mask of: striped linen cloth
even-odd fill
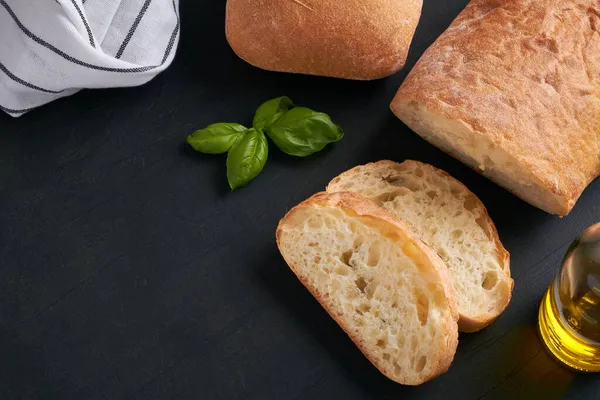
[[[0,110],[16,117],[56,99],[71,95],[84,88],[102,88],[136,86],[146,83],[169,66],[173,59],[179,38],[180,23],[178,11],[179,0],[0,0]]]

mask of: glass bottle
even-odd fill
[[[539,314],[539,326],[542,338],[547,348],[559,361],[576,370],[584,372],[600,372],[600,222],[585,230],[570,246],[564,259],[560,272],[550,286],[541,303]]]

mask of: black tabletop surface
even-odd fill
[[[391,114],[387,105],[414,62],[464,7],[468,0],[427,0],[406,68],[393,77],[370,83],[263,72],[246,64],[234,55],[224,39],[224,1],[181,1],[182,28],[180,45],[173,66],[153,81],[139,88],[85,91],[15,119],[0,114],[0,399],[174,398],[213,399],[362,399],[377,398],[446,399],[600,399],[600,383],[595,375],[576,375],[558,366],[540,344],[535,326],[539,301],[557,271],[567,246],[581,230],[600,220],[600,181],[590,185],[569,217],[560,219],[533,208],[419,138]],[[461,334],[459,348],[449,372],[420,387],[403,387],[388,380],[371,365],[292,274],[277,251],[273,231],[286,210],[323,187],[333,176],[357,164],[383,159],[403,160],[408,158],[424,161],[446,170],[473,190],[485,203],[511,256],[515,288],[511,305],[493,325],[478,334]],[[247,187],[232,193],[227,188],[224,157],[198,155],[183,144],[187,133],[216,121],[251,122],[254,109],[263,101],[288,94],[296,103],[329,113],[346,131],[345,139],[320,154],[301,160],[273,150],[264,172]]]

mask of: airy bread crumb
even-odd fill
[[[297,206],[282,219],[277,230],[277,242],[282,255],[294,273],[378,369],[392,380],[402,384],[417,385],[446,371],[456,351],[458,330],[455,299],[446,268],[440,258],[411,234],[409,230],[387,213],[367,200],[352,193],[319,193]]]
[[[426,244],[436,251],[449,268],[456,292],[460,317],[459,325],[460,331],[471,332],[482,329],[494,320],[506,307],[510,300],[513,282],[510,276],[509,255],[500,242],[494,225],[481,201],[462,184],[444,172],[429,165],[414,161],[406,161],[400,164],[390,161],[380,161],[351,169],[333,180],[327,188],[327,192],[351,191],[370,199],[404,222]]]

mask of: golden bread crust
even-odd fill
[[[512,190],[525,200],[551,213],[566,215],[589,183],[600,175],[600,0],[473,0],[451,25],[423,55],[400,88],[391,106],[393,111],[410,126],[407,109],[415,105],[448,120],[458,122],[470,132],[471,137],[483,136],[490,142],[489,147],[501,149],[533,177],[534,185],[543,188],[544,199],[535,199],[523,190]],[[456,156],[461,152],[455,148],[445,150]],[[470,165],[485,172],[485,166]]]
[[[226,11],[226,37],[231,47],[238,56],[254,66],[268,70],[362,80],[377,79],[391,75],[403,67],[421,12],[422,0],[383,0],[367,3],[357,0],[346,0],[342,2],[333,0],[228,0]]]

